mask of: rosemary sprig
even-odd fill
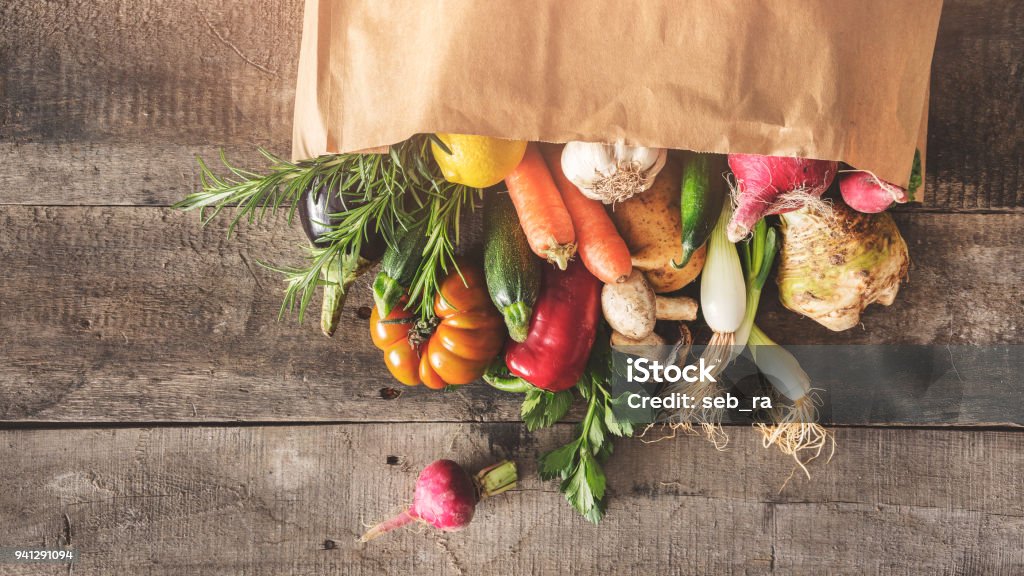
[[[288,222],[292,221],[303,194],[311,189],[328,190],[344,195],[352,207],[345,212],[331,215],[331,229],[318,239],[325,247],[309,249],[306,265],[298,268],[263,265],[284,275],[286,286],[280,314],[298,307],[298,316],[301,321],[317,287],[324,284],[324,267],[342,255],[358,253],[372,225],[389,246],[394,246],[401,233],[415,224],[426,221],[429,239],[410,294],[410,305],[417,305],[425,319],[432,313],[432,302],[441,281],[448,271],[456,268],[454,254],[459,234],[459,219],[464,205],[471,205],[481,191],[446,182],[432,158],[431,135],[418,135],[390,148],[387,154],[351,154],[329,155],[293,163],[261,150],[270,163],[267,174],[260,174],[232,166],[221,153],[221,160],[229,174],[219,177],[199,158],[201,188],[173,206],[183,210],[199,210],[204,226],[229,206],[237,207],[228,227],[229,237],[241,221],[260,221],[268,214],[287,207]]]
[[[357,204],[382,196],[398,197],[409,191],[415,193],[423,190],[424,175],[430,173],[424,153],[429,153],[429,139],[420,135],[391,148],[388,154],[353,154],[325,155],[309,160],[293,162],[282,159],[265,150],[259,151],[271,162],[266,174],[259,174],[230,165],[222,151],[221,160],[229,175],[220,177],[199,158],[201,188],[173,206],[182,210],[200,210],[204,225],[216,218],[224,208],[234,206],[238,207],[227,230],[230,237],[239,222],[245,220],[250,222],[262,220],[268,212],[273,213],[284,207],[288,208],[288,222],[293,219],[303,192],[319,188],[336,191]],[[401,202],[393,202],[387,206],[396,210],[389,218],[380,218],[380,230],[388,242],[394,240],[392,223],[409,218]]]
[[[259,152],[271,162],[267,174],[261,175],[231,165],[222,151],[220,160],[230,175],[222,177],[213,172],[201,158],[196,158],[200,168],[200,190],[192,193],[172,207],[183,210],[200,210],[201,218],[204,225],[216,218],[224,208],[235,205],[239,208],[228,226],[228,236],[232,235],[238,223],[244,220],[252,222],[263,218],[268,211],[276,211],[283,206],[289,207],[288,222],[292,220],[302,193],[313,186],[321,178],[336,179],[346,168],[346,158],[339,156],[322,156],[312,160],[294,163],[279,158],[261,148]],[[209,208],[212,212],[207,214]]]
[[[259,261],[260,265],[268,269],[283,274],[285,282],[285,293],[279,313],[279,321],[284,315],[285,311],[293,311],[298,305],[298,319],[300,323],[304,320],[305,312],[312,300],[316,287],[329,284],[323,278],[327,276],[325,268],[333,262],[344,253],[339,244],[332,244],[323,248],[309,247],[307,257],[308,266],[302,267],[277,267],[265,262]]]
[[[433,301],[440,288],[440,284],[451,269],[457,273],[458,269],[455,257],[455,247],[459,242],[461,216],[464,207],[475,208],[475,200],[482,198],[482,191],[461,185],[445,183],[436,191],[431,193],[428,206],[425,211],[427,242],[424,248],[423,258],[417,270],[409,289],[409,304],[418,306],[421,317],[425,319],[433,315]]]

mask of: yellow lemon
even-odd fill
[[[521,162],[526,150],[527,142],[494,138],[483,136],[438,133],[437,137],[452,151],[450,155],[435,143],[431,142],[433,155],[445,178],[450,182],[477,188],[485,188],[499,183]]]

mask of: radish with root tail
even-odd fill
[[[809,377],[792,354],[771,340],[754,324],[749,335],[748,345],[752,357],[759,370],[767,379],[777,394],[788,400],[792,404],[774,404],[770,412],[772,424],[758,423],[755,428],[761,433],[764,447],[777,446],[784,454],[793,456],[800,468],[810,477],[806,464],[820,456],[825,447],[831,445],[830,459],[835,450],[834,434],[818,423],[817,407],[820,403],[811,386]],[[809,458],[801,459],[800,453],[806,451],[811,454]]]
[[[869,172],[863,171],[852,171],[841,174],[839,178],[839,189],[845,203],[850,207],[862,213],[874,213],[883,212],[894,203],[907,203],[910,198],[906,189],[881,179]]]
[[[714,376],[719,375],[732,356],[735,334],[742,324],[746,314],[746,293],[745,280],[736,247],[726,236],[726,228],[733,213],[730,198],[723,198],[723,208],[707,242],[707,254],[701,278],[700,301],[706,323],[715,332],[702,356]],[[720,449],[724,448],[729,440],[721,426],[724,408],[704,407],[704,399],[720,396],[722,390],[720,384],[714,380],[699,379],[695,382],[681,385],[684,393],[694,399],[692,407],[681,411],[673,418],[674,426],[688,431],[693,429],[694,424],[698,425],[702,433]],[[669,387],[669,393],[678,392],[680,385]]]
[[[437,460],[424,468],[417,479],[412,505],[400,514],[373,527],[360,538],[359,542],[367,542],[385,533],[415,521],[423,523],[443,531],[457,531],[466,527],[473,518],[476,505],[483,498],[499,494],[516,486],[517,472],[514,462],[505,460],[482,470],[472,479],[457,463],[450,460]]]
[[[907,246],[890,215],[886,213],[864,214],[837,203],[827,216],[807,208],[781,215],[783,240],[777,276],[780,300],[786,308],[810,318],[833,331],[845,330],[860,324],[860,314],[869,305],[876,302],[887,306],[893,303],[898,292],[901,280],[907,276],[910,261]]]
[[[905,203],[913,200],[916,193],[922,184],[922,171],[920,149],[915,152],[908,183],[908,187],[904,188],[881,179],[871,172],[866,170],[846,170],[840,171],[839,182],[839,189],[845,203],[852,208],[862,213],[876,213],[884,211],[894,203]]]
[[[785,213],[808,206],[822,210],[829,204],[820,198],[829,187],[837,173],[838,162],[792,157],[766,156],[747,154],[730,154],[728,158],[729,165],[736,179],[734,194],[737,207],[727,229],[729,241],[737,242],[748,236],[755,224],[765,216]]]

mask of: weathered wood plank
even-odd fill
[[[73,574],[369,574],[529,574],[602,573],[633,574],[974,574],[1015,575],[1024,570],[1024,505],[1018,491],[1024,480],[1024,434],[989,432],[951,434],[924,430],[838,430],[839,449],[830,465],[813,467],[814,478],[792,477],[792,460],[763,450],[751,430],[738,434],[733,448],[719,453],[704,441],[688,436],[646,445],[637,440],[620,443],[608,468],[611,499],[607,517],[599,528],[586,523],[566,505],[553,483],[538,480],[533,459],[567,437],[569,426],[528,436],[519,424],[423,425],[408,424],[287,427],[5,431],[0,434],[0,481],[8,490],[0,505],[4,525],[0,545],[60,545],[68,539],[81,556]],[[364,546],[353,542],[365,526],[407,505],[417,470],[440,456],[451,458],[475,469],[501,457],[513,457],[521,467],[520,489],[482,504],[472,526],[456,535],[406,529]],[[66,567],[3,565],[5,574],[67,574]]]
[[[993,209],[1024,206],[1024,67],[1019,66],[1024,57],[1024,12],[1018,2],[988,2],[976,0],[944,2],[933,64],[928,137],[928,206],[948,208]]]
[[[291,314],[279,323],[280,277],[258,265],[260,261],[298,265],[305,239],[297,228],[283,223],[242,229],[237,237],[228,239],[223,225],[200,228],[196,214],[183,214],[168,209],[9,207],[0,209],[0,248],[6,273],[0,283],[0,383],[0,419],[73,421],[204,420],[448,420],[514,418],[519,409],[484,387],[441,395],[405,388],[390,378],[368,336],[367,321],[358,314],[370,304],[368,279],[363,278],[351,295],[337,339],[320,336],[316,308],[303,326]],[[397,400],[381,389],[403,388]]]
[[[292,100],[301,22],[301,2],[188,2],[184,0],[135,2],[130,7],[110,0],[90,2],[87,8],[68,9],[24,0],[13,0],[0,8],[0,155],[15,169],[0,170],[0,204],[168,205],[192,188],[184,183],[194,178],[193,151],[224,146],[241,153],[238,160],[252,169],[262,166],[250,151],[260,144],[282,155],[289,151]],[[1024,56],[1024,17],[1015,1],[952,0],[945,3],[935,55],[930,119],[927,206],[942,209],[1006,210],[1024,207],[1024,89],[1024,70],[1018,65]],[[47,151],[11,143],[44,143],[58,146]],[[130,175],[147,174],[153,181],[132,183]],[[85,154],[71,151],[80,146],[87,150]]]
[[[45,205],[118,205],[137,204],[169,206],[200,186],[197,158],[201,158],[221,173],[226,172],[218,166],[222,150],[234,165],[262,168],[268,164],[256,147],[246,145],[223,148],[207,145],[183,145],[166,142],[139,144],[117,144],[86,142],[60,143],[0,143],[0,158],[17,165],[17,169],[6,169],[0,172],[0,204]]]
[[[380,389],[395,386],[366,334],[366,320],[358,316],[370,303],[367,276],[358,283],[344,314],[339,339],[321,337],[314,321],[299,326],[291,316],[277,323],[281,283],[276,275],[260,267],[258,261],[297,265],[303,236],[280,221],[244,227],[235,238],[227,239],[222,221],[201,229],[196,216],[166,209],[0,206],[0,248],[4,269],[0,290],[0,417],[9,421],[143,422],[147,421],[316,420],[324,421],[517,420],[516,400],[479,385],[446,394],[407,388],[399,399],[383,400]],[[951,344],[1018,343],[1024,290],[1011,272],[1024,266],[1018,242],[1024,223],[1024,216],[916,214],[897,217],[911,239],[915,267],[893,307],[871,307],[864,317],[864,328],[836,334],[780,308],[768,295],[759,324],[781,343],[862,343]],[[1024,420],[1024,415],[1011,413],[1019,404],[999,402],[999,394],[979,394],[967,406],[980,424]],[[964,296],[984,294],[983,304]]]
[[[11,0],[0,7],[0,84],[3,88],[0,110],[0,139],[27,142],[191,143],[214,144],[279,145],[290,141],[294,83],[302,21],[303,2],[275,0],[255,4],[241,0],[214,2],[143,0],[129,4],[105,0],[75,6],[41,4],[30,0]]]

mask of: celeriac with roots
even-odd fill
[[[901,282],[908,274],[909,258],[907,246],[890,215],[886,213],[870,214],[861,213],[837,203],[829,213],[823,214],[807,208],[781,215],[783,244],[777,278],[781,303],[790,310],[806,316],[833,331],[842,331],[856,326],[864,309],[873,302],[888,306],[894,302]]]

